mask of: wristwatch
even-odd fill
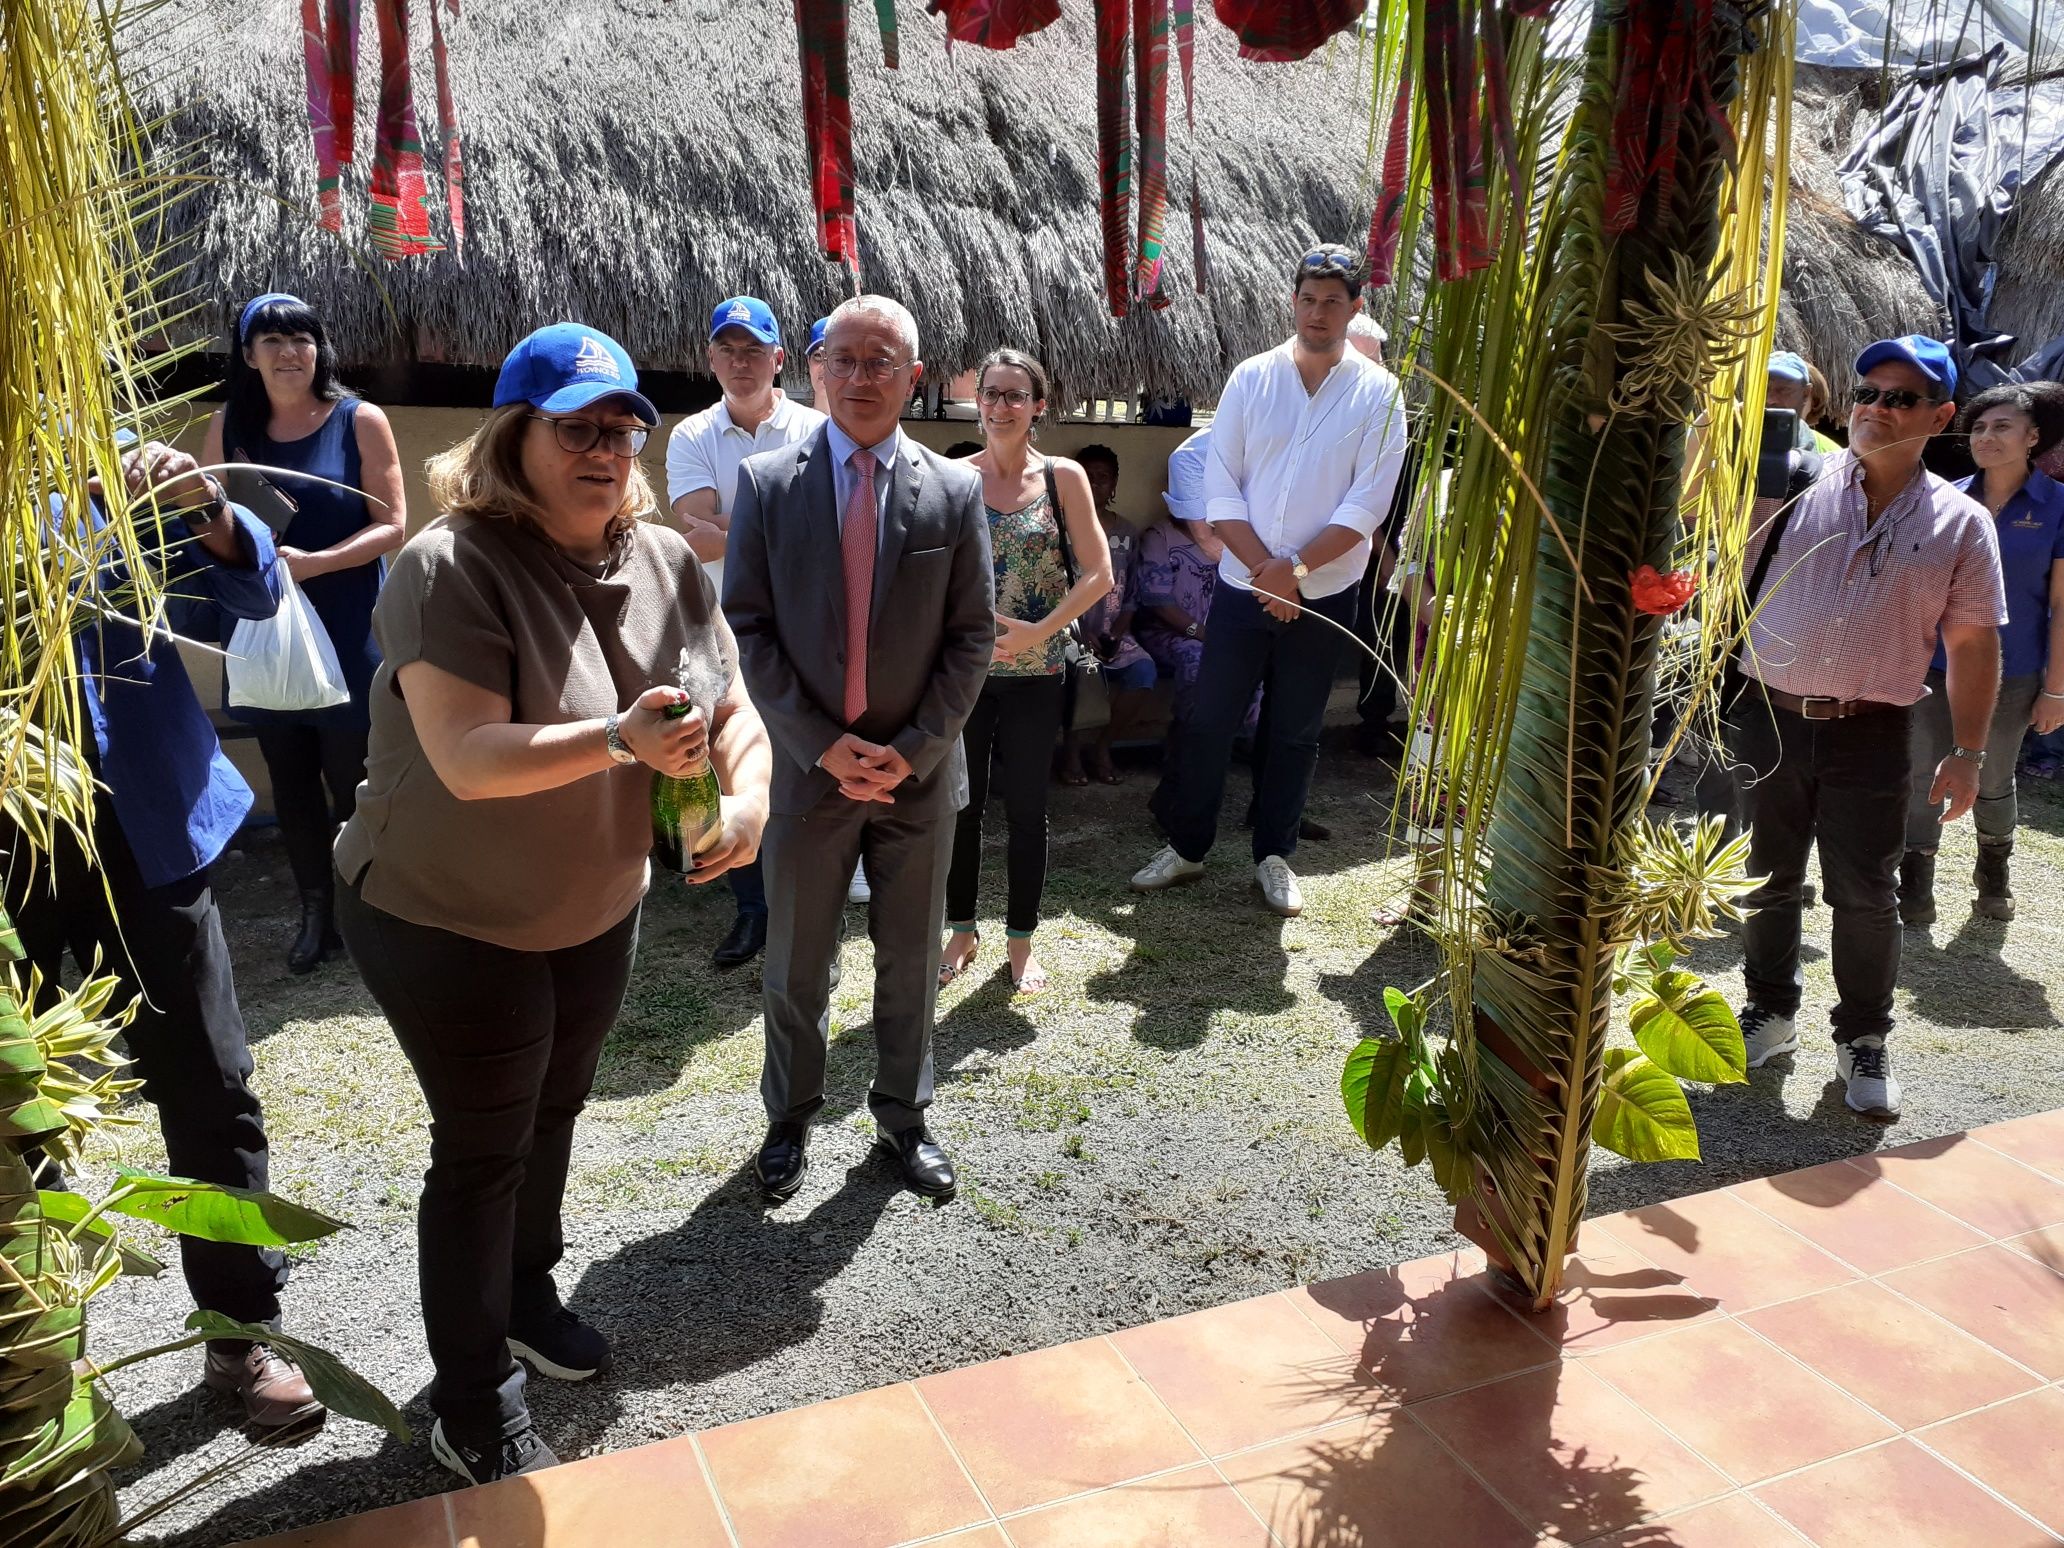
[[[1187,625],[1183,631],[1185,638],[1196,639],[1200,632],[1199,626],[1194,620]]]
[[[1293,556],[1292,561],[1292,575],[1301,584],[1308,576],[1310,572],[1309,567],[1302,561],[1301,557]]]
[[[210,529],[228,514],[227,496],[221,485],[210,475],[202,475],[211,497],[178,513],[191,531]]]
[[[612,712],[606,719],[606,744],[609,755],[614,762],[620,765],[627,765],[639,761],[636,754],[626,745],[621,734],[621,714]]]
[[[1952,746],[1950,756],[1971,762],[1976,767],[1982,767],[1986,759],[1986,753],[1984,749],[1972,749],[1959,746]]]

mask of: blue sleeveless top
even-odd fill
[[[286,712],[227,706],[225,685],[225,713],[238,721],[253,724],[369,725],[371,680],[381,658],[372,634],[372,614],[387,568],[384,560],[316,576],[298,584],[331,638],[351,697],[348,703],[316,712]],[[361,484],[361,459],[354,432],[359,399],[347,397],[337,402],[321,427],[308,436],[285,442],[273,442],[262,423],[245,431],[225,426],[225,459],[301,471],[358,488]],[[268,516],[290,501],[293,513],[276,537],[280,545],[315,553],[345,540],[367,525],[371,515],[366,499],[357,493],[303,480],[271,480],[275,493]]]

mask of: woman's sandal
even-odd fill
[[[943,988],[972,969],[979,955],[981,940],[979,932],[955,932],[953,934],[966,933],[971,934],[973,944],[964,959],[957,965],[941,960],[938,978],[939,987]]]
[[[1033,958],[1028,961],[1028,969],[1024,976],[1012,975],[1011,980],[1014,994],[1037,995],[1051,987],[1051,979],[1044,965]]]

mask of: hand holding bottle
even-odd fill
[[[699,709],[692,708],[669,715],[669,708],[689,704],[689,695],[679,688],[661,685],[646,689],[622,716],[618,726],[621,739],[640,761],[661,774],[674,777],[686,776],[708,757],[708,721]]]

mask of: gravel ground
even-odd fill
[[[1259,909],[1237,840],[1202,885],[1171,896],[1133,899],[1123,877],[1150,852],[1142,771],[1123,788],[1058,791],[1044,956],[1056,980],[1048,997],[1014,1002],[1001,966],[1001,920],[991,919],[981,970],[942,997],[935,1129],[963,1169],[960,1200],[938,1209],[901,1192],[868,1145],[867,944],[847,944],[827,1108],[803,1193],[768,1212],[738,1170],[759,1136],[757,978],[712,976],[705,956],[728,922],[729,898],[663,888],[648,905],[641,968],[578,1135],[561,1291],[615,1342],[613,1369],[583,1386],[533,1382],[536,1418],[562,1457],[609,1450],[1441,1250],[1454,1244],[1449,1210],[1426,1174],[1360,1148],[1337,1102],[1339,1061],[1365,1027],[1383,1026],[1382,987],[1420,982],[1433,966],[1424,942],[1376,929],[1369,915],[1404,888],[1405,864],[1386,855],[1387,771],[1340,748],[1329,751],[1312,811],[1335,835],[1300,854],[1309,912],[1287,925]],[[252,1452],[187,1353],[131,1368],[114,1379],[148,1454],[122,1481],[129,1510],[163,1499],[208,1466],[237,1470],[139,1530],[136,1541],[217,1545],[427,1494],[450,1482],[428,1457],[411,1211],[427,1147],[423,1105],[382,1020],[345,964],[296,980],[283,972],[290,890],[277,843],[258,835],[218,873],[273,1142],[275,1189],[354,1222],[355,1228],[298,1255],[287,1307],[292,1329],[330,1348],[396,1398],[420,1433],[411,1446],[342,1420],[297,1449]],[[1967,919],[1953,883],[1943,885],[1943,924],[1909,938],[1897,1048],[1907,1116],[1889,1131],[1846,1115],[1827,1046],[1812,1036],[1830,1002],[1825,908],[1808,913],[1808,1047],[1737,1088],[1695,1094],[1705,1163],[1634,1166],[1599,1153],[1590,1199],[1599,1214],[2064,1104],[2064,1057],[2051,996],[2064,987],[2064,801],[2046,785],[2025,796],[2019,919],[2009,927]],[[170,1337],[188,1308],[178,1275],[119,1284],[95,1304],[94,1347],[107,1355]],[[1702,946],[1697,965],[1731,993],[1739,988],[1739,945],[1725,938]],[[1972,840],[1964,822],[1944,850],[1943,877],[1967,876]],[[127,1146],[133,1162],[159,1165],[149,1129]],[[985,883],[988,909],[1002,904],[999,848]]]

